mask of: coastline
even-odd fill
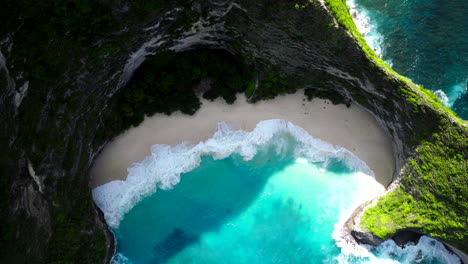
[[[127,168],[143,160],[145,156],[150,155],[151,146],[158,144],[175,145],[185,141],[196,143],[210,139],[216,130],[218,122],[223,121],[245,131],[252,131],[260,120],[277,119],[283,119],[303,128],[314,137],[345,148],[353,153],[368,165],[373,172],[377,181],[386,187],[391,183],[395,168],[391,141],[370,113],[356,105],[351,105],[350,109],[343,105],[333,105],[328,100],[316,99],[309,102],[301,91],[294,94],[279,96],[272,100],[258,102],[254,104],[248,104],[244,95],[237,95],[237,100],[231,105],[226,104],[221,98],[212,102],[202,99],[202,107],[192,116],[185,115],[179,112],[174,113],[170,116],[158,114],[148,118],[136,128],[131,128],[107,144],[97,159],[91,171],[91,189],[115,180],[125,180],[127,176]]]

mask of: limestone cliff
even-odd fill
[[[352,30],[344,1],[288,1],[268,0],[208,1],[168,0],[150,4],[143,1],[109,1],[101,3],[93,1],[55,1],[39,1],[19,3],[7,0],[3,13],[6,22],[0,31],[0,127],[2,200],[1,263],[103,263],[112,252],[105,252],[113,239],[106,235],[105,229],[92,202],[88,185],[88,171],[101,149],[111,138],[102,136],[104,118],[115,110],[112,100],[116,92],[123,88],[147,55],[170,49],[178,52],[202,48],[224,49],[244,59],[251,68],[257,72],[260,84],[271,73],[278,75],[294,89],[309,88],[325,92],[334,91],[371,112],[392,139],[398,175],[407,184],[398,190],[419,202],[428,192],[441,207],[445,206],[459,217],[455,224],[442,226],[440,232],[455,235],[441,238],[466,252],[466,225],[467,169],[463,164],[448,175],[454,182],[452,190],[445,177],[441,188],[436,187],[439,182],[425,176],[427,170],[438,176],[438,167],[468,159],[467,143],[468,131],[463,123],[443,108],[436,98],[393,72],[377,60]],[[448,148],[439,164],[431,164],[420,147],[428,144],[445,144]],[[405,226],[400,223],[384,234],[386,238]],[[410,222],[411,228],[424,231],[422,223]],[[418,185],[436,186],[419,193]],[[462,199],[452,207],[452,196]],[[440,136],[448,129],[453,137]],[[377,218],[390,212],[374,213]]]

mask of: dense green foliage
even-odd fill
[[[90,164],[82,164],[89,159],[80,142],[96,136],[94,144],[98,146],[142,119],[144,113],[150,114],[155,112],[170,113],[177,110],[192,114],[199,106],[199,100],[194,95],[192,88],[204,76],[212,77],[212,89],[204,93],[204,97],[211,99],[221,96],[228,102],[235,100],[234,91],[242,91],[247,87],[253,97],[265,98],[289,91],[284,80],[273,75],[257,77],[265,82],[256,87],[254,77],[246,67],[241,67],[230,59],[217,61],[210,67],[212,60],[197,69],[192,61],[172,64],[174,72],[168,75],[154,74],[142,68],[134,74],[143,82],[136,84],[136,80],[116,95],[116,101],[112,103],[110,117],[104,119],[106,129],[94,135],[100,117],[93,112],[87,114],[88,106],[100,101],[96,96],[101,93],[88,89],[84,95],[78,85],[88,86],[86,78],[75,82],[72,77],[95,71],[95,67],[106,67],[115,73],[114,65],[103,65],[105,58],[125,56],[139,45],[144,37],[142,32],[140,39],[134,36],[148,23],[176,6],[184,8],[174,23],[166,25],[169,33],[176,35],[185,30],[201,15],[191,8],[191,1],[183,0],[145,1],[43,0],[4,0],[0,5],[0,15],[2,22],[0,29],[1,40],[10,39],[13,45],[2,44],[2,52],[6,57],[11,76],[23,76],[16,84],[20,86],[23,80],[29,81],[29,89],[14,121],[18,123],[18,132],[12,129],[0,138],[1,146],[6,146],[0,160],[0,209],[3,217],[0,226],[0,263],[34,263],[41,259],[46,263],[99,263],[105,252],[103,235],[93,220],[94,212],[88,185],[86,171],[79,171]],[[17,175],[17,164],[20,154],[10,150],[10,138],[15,138],[13,147],[24,152],[39,174],[45,175],[45,195],[50,206],[51,231],[40,234],[28,231],[37,231],[35,218],[19,215],[11,216],[17,222],[11,222],[8,217],[13,199],[12,190],[22,188],[11,184],[30,175]],[[63,157],[54,169],[60,176],[49,175],[46,167],[43,172],[39,165],[50,164],[50,156],[56,158]],[[86,139],[82,138],[76,131],[86,131]],[[166,54],[166,59],[170,60],[174,55]],[[37,239],[44,239],[44,243],[37,243]]]
[[[271,72],[259,80],[259,84],[256,90],[251,92],[246,90],[246,94],[248,97],[251,93],[252,102],[256,102],[260,100],[265,100],[272,99],[279,95],[283,95],[289,93],[294,93],[297,88],[285,79],[277,75]]]
[[[376,206],[372,207],[365,212],[361,222],[363,226],[382,238],[387,238],[399,230],[410,228],[415,228],[433,237],[448,241],[455,241],[457,247],[466,252],[468,251],[468,202],[466,198],[468,194],[468,133],[465,128],[452,126],[446,123],[438,127],[438,132],[422,142],[416,151],[417,155],[408,162],[399,187],[379,200]]]
[[[76,157],[80,150],[79,139],[73,136],[73,129],[86,131],[88,122],[76,112],[83,109],[81,104],[95,103],[96,97],[83,95],[78,88],[69,83],[69,76],[75,76],[88,70],[91,65],[99,65],[101,58],[125,52],[125,48],[133,44],[129,39],[126,31],[116,33],[110,31],[141,23],[141,17],[148,15],[164,4],[189,2],[182,0],[157,1],[151,6],[140,0],[133,1],[57,0],[52,1],[46,0],[4,0],[0,5],[2,52],[5,56],[11,76],[23,76],[15,80],[18,88],[24,79],[29,82],[29,91],[14,119],[9,121],[18,123],[18,132],[13,125],[3,123],[7,132],[0,135],[0,142],[4,150],[1,154],[0,179],[0,210],[2,217],[0,224],[0,263],[37,263],[39,259],[46,263],[100,263],[105,253],[105,242],[102,230],[96,226],[93,217],[95,213],[87,180],[86,171],[72,172],[72,167],[86,168],[87,164],[77,164],[77,160],[88,160],[86,156]],[[12,215],[10,200],[19,199],[15,195],[25,192],[21,182],[23,177],[31,177],[27,175],[18,175],[18,159],[24,168],[26,162],[21,156],[24,152],[33,165],[48,164],[49,153],[54,153],[56,158],[64,154],[63,169],[67,171],[63,182],[56,188],[57,180],[42,171],[37,172],[46,174],[44,195],[50,204],[50,231],[38,230],[36,220],[19,210]],[[117,15],[112,9],[125,8],[130,11]],[[14,145],[6,139],[14,139]],[[73,124],[72,132],[67,128]]]
[[[352,103],[348,100],[338,92],[332,89],[328,90],[310,89],[304,89],[304,93],[307,97],[309,101],[313,99],[313,98],[328,99],[335,105],[340,104],[345,104],[349,108],[351,104]]]
[[[289,76],[282,76],[281,69],[265,68],[256,73],[228,54],[220,52],[215,56],[191,53],[176,54],[168,52],[156,54],[159,60],[149,58],[137,72],[128,86],[118,92],[109,106],[109,116],[104,117],[104,129],[94,134],[100,118],[95,112],[86,113],[89,105],[103,101],[95,96],[103,94],[78,81],[75,77],[99,67],[110,68],[109,72],[116,72],[115,65],[103,65],[104,58],[126,56],[143,42],[144,34],[139,30],[167,11],[166,7],[185,7],[173,25],[168,22],[168,33],[176,35],[190,26],[201,15],[192,8],[189,0],[144,1],[111,1],[27,0],[22,1],[6,0],[1,3],[0,14],[2,21],[0,32],[3,41],[8,35],[13,40],[12,53],[3,50],[12,76],[23,75],[22,80],[28,80],[30,89],[17,114],[18,136],[13,128],[5,138],[0,137],[0,146],[8,146],[0,155],[0,211],[5,217],[10,213],[13,188],[20,188],[22,177],[30,179],[30,175],[16,175],[19,154],[10,149],[10,140],[14,138],[13,147],[24,152],[33,164],[50,164],[49,157],[64,157],[53,170],[59,171],[62,164],[64,175],[56,177],[45,175],[45,194],[51,207],[51,236],[49,242],[39,245],[28,237],[38,237],[24,230],[34,230],[35,220],[26,216],[14,216],[15,223],[3,216],[0,226],[0,254],[2,263],[34,263],[36,258],[43,258],[44,263],[99,263],[105,252],[103,234],[91,219],[94,213],[85,170],[90,159],[83,143],[96,136],[94,146],[98,146],[143,119],[144,114],[164,113],[169,114],[178,110],[190,114],[198,109],[200,102],[192,88],[207,76],[212,80],[211,90],[202,91],[204,97],[210,99],[222,97],[228,102],[235,101],[235,92],[245,91],[252,102],[294,92],[298,88],[309,84],[313,89],[305,91],[308,96],[341,100],[329,86],[337,83],[346,88],[358,103],[365,103],[365,97],[341,79],[322,73],[316,75],[316,82],[299,85]],[[417,87],[405,78],[396,74],[373,53],[355,27],[344,0],[325,0],[342,27],[346,27],[360,43],[367,55],[376,65],[403,82],[405,86],[394,86],[398,93],[416,106],[430,105],[444,113],[448,111],[431,92]],[[423,123],[428,120],[407,120],[423,131],[412,144],[420,146],[420,157],[428,154],[450,158],[434,159],[446,170],[456,165],[450,180],[463,181],[459,173],[463,166],[443,145],[444,141],[457,142],[454,137],[446,139],[440,130],[436,134]],[[349,54],[332,48],[346,37],[320,16],[316,24],[314,39],[333,51],[329,56]],[[313,8],[321,5],[316,1],[302,0],[282,2],[271,0],[271,5],[265,4],[265,20],[275,20],[277,12],[289,8],[299,14],[311,12],[323,13]],[[395,196],[395,206],[385,205],[389,211],[377,214],[380,218],[402,210],[402,204],[422,203],[416,194],[409,199],[405,188],[402,196]],[[430,167],[429,186],[445,185],[437,180],[440,175],[448,177],[447,171]],[[388,235],[387,226],[371,220],[375,225],[372,230],[383,236]],[[408,165],[414,175],[425,172],[429,167]],[[41,246],[47,248],[37,253],[24,250]],[[448,197],[456,197],[446,185],[444,194]],[[403,215],[397,223],[404,227],[406,219]],[[79,84],[88,87],[85,94],[78,88]],[[76,131],[87,131],[84,140]],[[459,149],[466,161],[466,147]],[[416,156],[414,160],[417,164],[426,164]],[[419,223],[426,223],[427,219],[422,215]],[[297,39],[302,40],[302,31],[298,31]],[[434,135],[432,139],[422,143],[427,136]],[[428,232],[437,231],[437,227],[429,227]],[[301,19],[307,27],[312,22]],[[386,109],[399,108],[383,104]],[[296,3],[301,6],[299,10],[293,9]],[[457,130],[459,135],[466,138],[466,134]],[[466,197],[466,189],[461,188],[462,194]],[[467,209],[466,205],[452,210]],[[454,222],[462,223],[460,216]],[[391,89],[383,85],[380,89]]]
[[[24,65],[24,71],[28,80],[44,82],[51,82],[63,72],[63,65],[67,65],[68,54],[75,43],[86,43],[100,37],[110,29],[113,19],[107,7],[95,0],[73,1],[62,0],[56,1],[37,1],[28,6],[21,5],[18,1],[6,1],[7,8],[0,8],[6,14],[2,14],[2,21],[5,21],[5,26],[0,27],[7,32],[15,32],[21,29],[15,36],[15,54],[11,61],[20,65]],[[11,12],[17,8],[21,8],[22,17],[18,17],[16,12]]]
[[[425,120],[412,120],[416,125],[414,140],[406,143],[417,147],[414,157],[408,160],[401,181],[401,185],[391,192],[379,199],[377,205],[365,211],[361,225],[383,239],[390,238],[397,230],[412,229],[452,243],[463,251],[468,252],[468,203],[466,199],[468,195],[468,132],[462,121],[449,109],[443,105],[433,93],[423,87],[415,85],[408,79],[396,73],[381,60],[366,43],[354,23],[344,0],[325,0],[327,6],[335,17],[338,23],[349,31],[361,46],[367,57],[390,76],[402,82],[404,85],[395,86],[396,92],[414,106],[415,115],[425,115],[428,107],[432,108],[436,116],[428,115]],[[392,109],[392,105],[383,105],[387,109]]]
[[[120,90],[115,97],[116,109],[105,122],[109,133],[119,134],[132,126],[136,126],[143,121],[145,115],[150,116],[156,113],[163,113],[169,115],[176,111],[191,115],[199,109],[201,103],[196,93],[195,86],[200,85],[203,79],[206,86],[198,89],[202,93],[204,98],[212,100],[220,96],[228,103],[233,103],[236,99],[236,93],[243,92],[252,81],[252,77],[244,63],[226,51],[218,50],[197,50],[178,53],[170,51],[162,52],[148,57],[145,61],[135,72],[127,86]],[[109,138],[106,133],[105,137]]]
[[[115,21],[108,7],[101,2],[92,0],[76,1],[61,0],[47,1],[24,1],[4,0],[0,5],[0,15],[2,22],[0,33],[2,40],[12,38],[12,52],[1,51],[6,56],[10,73],[14,76],[20,73],[29,84],[28,94],[18,112],[18,136],[13,147],[9,146],[2,152],[0,179],[1,184],[0,201],[7,203],[15,198],[11,190],[25,188],[18,185],[22,177],[30,177],[26,175],[18,175],[16,165],[19,154],[18,148],[23,149],[33,164],[40,164],[46,157],[50,147],[50,142],[54,142],[53,146],[58,151],[65,148],[63,137],[59,132],[48,128],[52,127],[63,118],[63,114],[59,113],[59,106],[67,104],[76,106],[77,97],[64,97],[66,89],[61,92],[55,91],[56,98],[48,96],[55,84],[71,66],[73,55],[98,58],[101,53],[99,45],[83,53],[82,47],[89,45],[107,33]],[[41,257],[45,263],[73,263],[80,259],[96,263],[100,261],[105,253],[103,233],[95,234],[96,228],[93,221],[84,221],[82,216],[94,214],[87,183],[82,182],[74,187],[79,194],[73,196],[73,204],[64,203],[59,207],[53,207],[50,212],[52,233],[36,229],[37,222],[22,211],[17,211],[15,216],[11,216],[11,204],[2,204],[1,213],[0,263],[36,263]],[[44,120],[42,129],[36,128],[42,108],[41,103],[48,101],[48,119]],[[58,202],[58,193],[46,193],[51,201]],[[51,234],[51,244],[46,242]],[[75,241],[72,245],[65,240]],[[16,83],[21,86],[21,78]],[[22,161],[22,166],[26,166],[26,161]],[[36,243],[38,238],[44,241]],[[87,210],[79,210],[85,206]],[[75,206],[77,212],[72,213]],[[17,221],[12,222],[10,217]],[[67,208],[67,213],[62,208]],[[88,233],[82,232],[89,229]]]
[[[137,69],[128,84],[114,96],[115,111],[104,121],[107,129],[98,138],[111,138],[123,132],[132,126],[137,126],[144,120],[144,116],[151,116],[158,112],[168,115],[176,111],[180,111],[185,114],[192,115],[198,110],[201,104],[198,96],[202,95],[205,99],[213,100],[221,96],[229,105],[236,100],[236,93],[245,92],[252,102],[271,99],[279,95],[296,92],[298,87],[293,81],[287,80],[272,72],[264,74],[260,76],[247,65],[240,56],[234,56],[227,51],[203,49],[178,53],[170,51],[160,52],[154,55],[148,56],[141,66]],[[328,76],[318,78],[313,87],[322,87],[318,89],[311,88],[304,91],[309,100],[315,98],[329,99],[335,104],[343,103],[349,106],[350,102],[333,89],[325,87],[328,80]],[[258,77],[258,87],[255,86]]]
[[[302,9],[308,7],[309,4],[314,2],[314,0],[304,0],[300,1],[295,1],[294,7],[297,9],[302,8]]]

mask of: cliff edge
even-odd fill
[[[207,1],[189,0],[143,1],[21,1],[6,0],[0,12],[3,22],[0,33],[0,141],[3,151],[0,158],[1,203],[0,262],[10,263],[96,263],[107,261],[113,252],[110,247],[112,239],[93,204],[88,186],[90,168],[103,146],[121,131],[106,127],[107,120],[120,110],[118,98],[147,56],[155,56],[169,50],[178,53],[199,49],[223,50],[242,60],[255,75],[255,93],[250,94],[252,101],[268,99],[280,94],[306,89],[312,97],[331,98],[343,103],[354,102],[373,114],[385,131],[392,138],[397,173],[394,178],[399,184],[364,212],[360,224],[350,228],[367,230],[380,239],[386,239],[401,230],[410,228],[429,235],[467,252],[468,172],[468,125],[442,105],[435,95],[394,72],[379,59],[367,45],[355,27],[344,0],[285,1],[271,0]]]

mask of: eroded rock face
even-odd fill
[[[420,118],[421,113],[413,111],[414,106],[406,102],[398,93],[396,87],[403,84],[389,76],[369,61],[357,43],[346,30],[340,27],[321,3],[311,4],[303,9],[296,9],[292,3],[266,0],[242,1],[194,1],[187,4],[170,3],[152,11],[151,15],[133,20],[127,24],[121,21],[93,43],[70,45],[71,50],[58,78],[45,82],[29,77],[27,63],[18,59],[14,45],[22,28],[5,36],[0,36],[3,40],[0,45],[0,97],[1,145],[8,150],[4,162],[5,180],[12,185],[6,192],[10,202],[3,209],[12,228],[8,249],[17,263],[26,262],[30,263],[77,257],[92,262],[106,258],[106,244],[103,227],[92,204],[88,184],[88,170],[103,147],[111,138],[95,138],[102,128],[102,119],[113,110],[111,102],[113,95],[124,86],[147,55],[169,49],[180,51],[201,48],[221,48],[245,59],[250,66],[258,72],[260,77],[272,72],[287,80],[296,88],[301,88],[334,89],[347,98],[359,104],[373,114],[393,141],[397,172],[401,170],[412,151],[412,147],[406,143],[412,140],[417,130],[412,120]],[[377,238],[350,225],[353,236],[371,244],[381,243]],[[87,56],[118,39],[120,45],[117,50],[93,57]],[[124,6],[112,12],[121,16],[130,13],[138,13],[133,6]],[[15,99],[25,91],[21,89],[28,81],[28,89],[19,105]],[[65,248],[74,248],[74,252],[58,252]],[[28,168],[28,160],[34,171],[34,176]],[[108,235],[107,246],[112,239]]]
[[[356,241],[356,243],[360,243],[369,245],[376,246],[380,245],[383,241],[382,239],[372,233],[368,230],[360,227],[361,218],[365,210],[371,206],[375,203],[375,199],[373,202],[366,203],[357,208],[353,214],[348,220],[345,224],[345,230],[350,236],[348,241]]]

